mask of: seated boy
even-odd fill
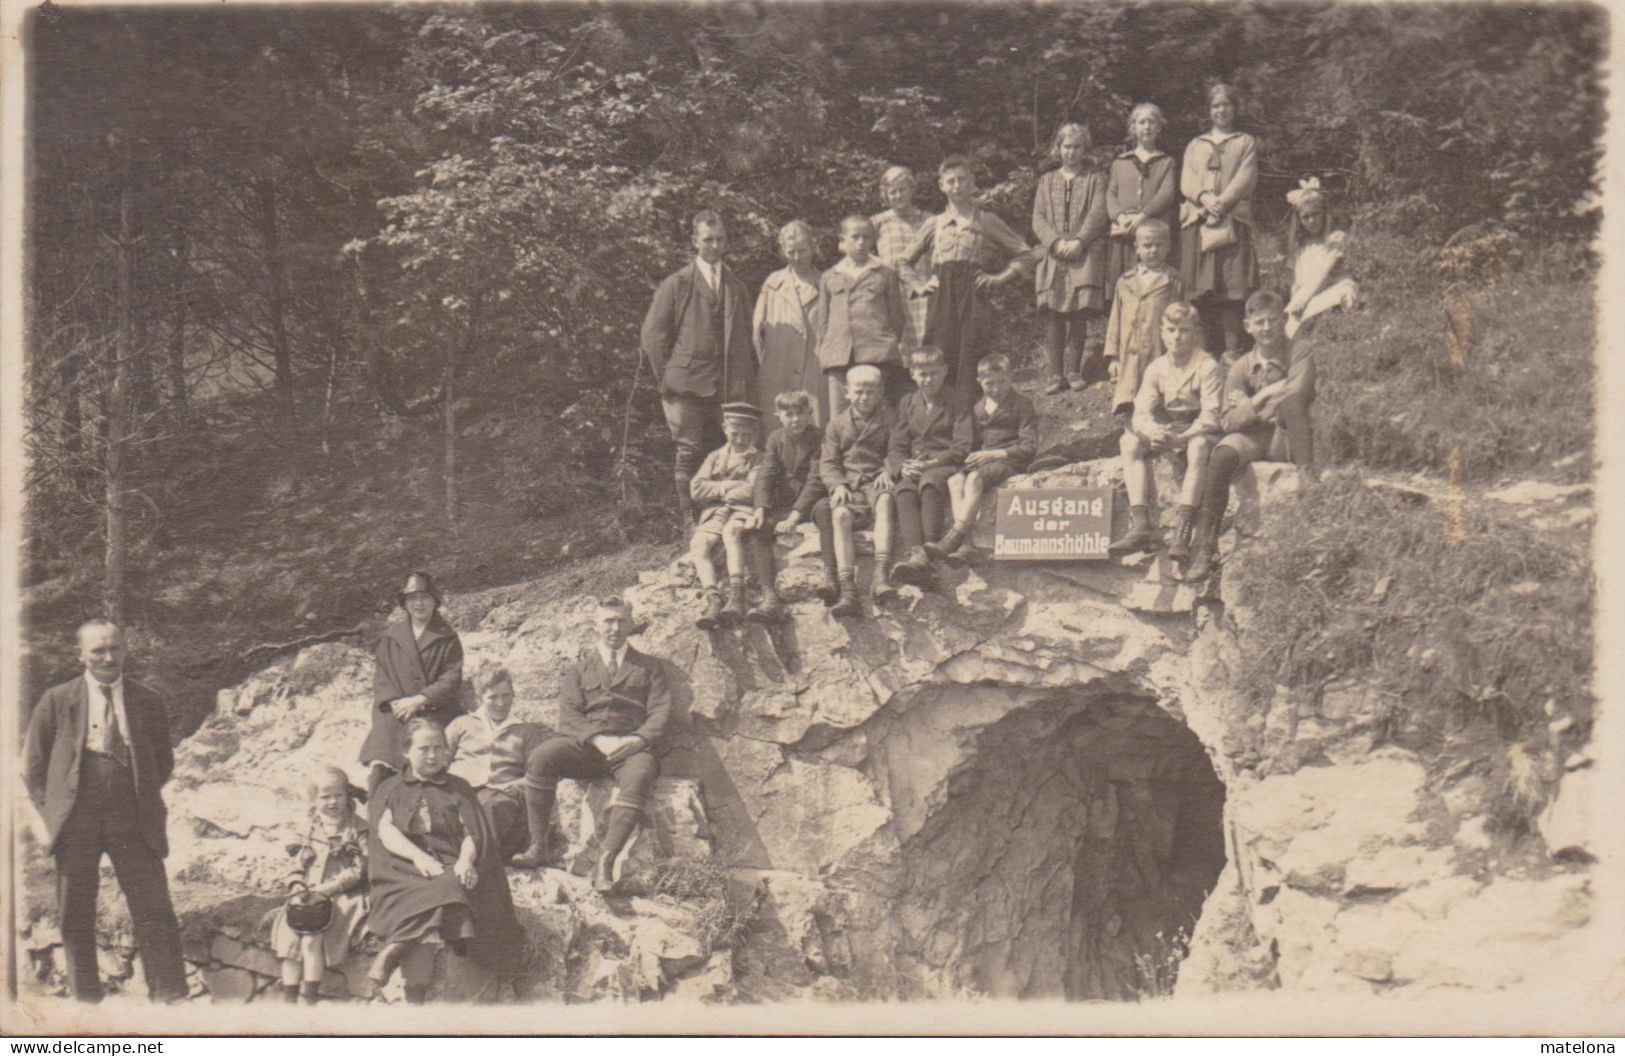
[[[689,551],[705,596],[704,608],[695,625],[706,630],[734,623],[744,616],[744,534],[754,526],[754,478],[762,457],[755,442],[761,412],[751,403],[733,401],[722,406],[723,428],[727,444],[708,455],[690,483],[691,496],[700,511]],[[712,554],[719,539],[722,544],[728,576],[728,598],[725,606],[719,590]]]
[[[925,554],[936,560],[950,560],[969,535],[985,492],[1026,469],[1035,455],[1038,442],[1038,417],[1032,401],[1012,388],[1008,357],[996,353],[983,358],[977,365],[977,378],[983,394],[971,407],[972,451],[964,458],[964,469],[948,479],[953,525],[941,541],[925,543]]]
[[[765,623],[778,621],[783,615],[783,604],[776,590],[775,535],[790,533],[812,516],[813,507],[826,493],[817,472],[822,436],[814,420],[814,401],[812,395],[802,389],[779,393],[775,398],[775,412],[782,426],[768,437],[755,486],[754,530],[749,537],[762,592],[761,602],[747,613],[747,619]]]
[[[548,731],[536,723],[510,721],[514,692],[510,673],[502,664],[482,668],[472,679],[478,710],[453,719],[445,729],[446,743],[453,757],[448,771],[470,783],[496,832],[505,859],[528,846],[523,782],[527,758],[544,742]]]
[[[824,435],[818,473],[829,495],[816,503],[812,514],[818,527],[824,565],[824,580],[818,592],[837,617],[862,614],[856,586],[856,531],[872,523],[874,527],[875,567],[872,591],[876,602],[895,592],[887,576],[894,505],[891,489],[893,482],[884,465],[895,415],[883,402],[881,370],[871,364],[860,364],[849,369],[846,381],[847,408],[831,418]]]
[[[1246,300],[1244,325],[1255,341],[1254,348],[1237,359],[1229,370],[1220,424],[1225,434],[1210,456],[1202,503],[1198,514],[1187,581],[1201,581],[1210,574],[1216,560],[1219,529],[1228,504],[1231,479],[1240,468],[1258,460],[1292,460],[1305,474],[1312,474],[1313,451],[1312,428],[1309,412],[1315,393],[1315,366],[1308,343],[1293,344],[1286,336],[1285,298],[1273,290],[1260,290]]]
[[[1163,311],[1159,335],[1166,352],[1146,364],[1130,427],[1120,438],[1125,483],[1131,505],[1127,532],[1109,545],[1109,554],[1126,554],[1153,548],[1156,534],[1150,508],[1154,505],[1155,483],[1150,464],[1152,455],[1185,459],[1178,523],[1169,556],[1180,563],[1188,559],[1195,508],[1200,499],[1206,461],[1218,434],[1223,397],[1219,364],[1197,345],[1199,321],[1197,309],[1187,302],[1174,302]]]
[[[958,393],[944,388],[948,372],[944,355],[940,349],[924,345],[910,353],[909,366],[916,388],[900,401],[888,448],[887,469],[893,479],[898,525],[907,557],[892,570],[897,581],[930,589],[936,584],[936,574],[923,543],[940,536],[950,507],[947,481],[958,472],[972,445],[972,419]]]

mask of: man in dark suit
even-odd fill
[[[751,333],[751,302],[744,285],[722,261],[726,240],[725,226],[719,214],[708,210],[697,214],[692,224],[696,259],[661,281],[642,326],[641,344],[655,375],[667,424],[676,445],[674,472],[678,509],[686,524],[692,524],[693,507],[688,484],[707,452],[721,445],[721,403],[752,399],[755,389],[757,363]]]
[[[616,860],[647,808],[649,792],[660,769],[655,754],[669,721],[671,694],[660,662],[633,649],[626,643],[634,622],[629,605],[617,596],[601,600],[595,613],[600,642],[584,651],[577,663],[567,668],[562,678],[558,735],[536,748],[527,762],[525,781],[530,846],[512,862],[520,868],[538,868],[548,860],[547,838],[559,778],[587,779],[612,776],[617,786],[601,841],[601,854],[593,872],[593,886],[600,891],[613,890]]]
[[[174,1001],[188,996],[178,925],[170,897],[163,861],[167,853],[166,813],[160,790],[173,771],[173,756],[163,703],[154,692],[122,677],[126,648],[120,626],[100,618],[83,624],[77,634],[86,674],[48,690],[34,710],[25,739],[25,778],[31,799],[44,822],[56,868],[59,921],[73,997],[92,1003],[102,998],[95,933],[100,861],[106,853],[126,898],[149,992],[153,1000]]]

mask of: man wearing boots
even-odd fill
[[[757,363],[751,335],[751,303],[745,286],[722,261],[727,235],[720,215],[708,210],[697,214],[693,222],[694,260],[666,278],[658,288],[642,326],[641,347],[653,370],[669,430],[676,445],[674,476],[678,512],[685,529],[694,521],[690,481],[707,451],[720,445],[722,402],[749,400],[755,392]]]
[[[557,784],[560,778],[585,779],[613,777],[616,788],[600,843],[601,852],[592,874],[593,887],[602,893],[614,890],[616,861],[644,813],[659,766],[655,754],[669,721],[671,694],[660,662],[631,648],[627,641],[634,623],[630,606],[618,596],[600,600],[595,615],[599,641],[562,675],[558,736],[545,741],[528,759],[524,783],[530,846],[512,861],[519,868],[538,868],[549,861],[548,837]]]

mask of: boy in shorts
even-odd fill
[[[1108,553],[1119,555],[1151,549],[1157,537],[1150,511],[1155,499],[1155,484],[1149,460],[1155,455],[1185,460],[1179,515],[1174,542],[1169,548],[1169,558],[1182,562],[1188,559],[1196,506],[1200,500],[1207,460],[1218,434],[1223,397],[1218,363],[1197,345],[1200,322],[1196,308],[1187,302],[1174,302],[1164,310],[1160,323],[1160,342],[1167,351],[1145,365],[1130,427],[1120,438],[1124,479],[1131,505],[1129,525],[1124,535],[1110,544]]]
[[[1036,453],[1039,436],[1037,412],[1031,400],[1013,389],[1008,358],[1002,354],[991,354],[977,364],[977,378],[983,394],[971,405],[972,451],[965,457],[963,470],[948,479],[953,524],[941,540],[925,543],[924,550],[932,560],[950,561],[971,532],[984,494],[1028,467]]]
[[[761,413],[752,403],[733,402],[722,405],[722,419],[726,445],[710,453],[690,482],[691,497],[700,511],[689,550],[704,594],[704,609],[695,622],[700,629],[709,630],[735,623],[745,615],[744,594],[744,535],[754,526],[754,478],[762,457],[755,442]],[[728,577],[728,599],[724,605],[712,556],[718,541],[722,545]]]
[[[884,403],[882,371],[870,363],[850,367],[846,380],[847,409],[832,417],[825,431],[819,473],[829,495],[813,507],[813,518],[818,527],[824,565],[824,581],[818,592],[836,617],[862,615],[856,585],[856,531],[874,524],[875,568],[871,591],[877,603],[895,592],[888,577],[895,504],[891,493],[893,481],[884,464],[896,416]]]

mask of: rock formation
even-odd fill
[[[1159,559],[1018,565],[979,562],[949,574],[935,594],[909,587],[871,620],[835,621],[816,598],[814,544],[792,547],[780,578],[793,618],[781,627],[700,632],[691,625],[699,593],[683,564],[646,571],[628,596],[649,626],[637,647],[667,660],[677,696],[679,734],[664,760],[654,827],[639,840],[628,897],[605,902],[583,881],[605,789],[564,784],[560,813],[570,868],[510,876],[532,959],[524,997],[537,1000],[1047,997],[1114,999],[1258,988],[1353,991],[1530,984],[1571,950],[1591,911],[1580,791],[1551,808],[1555,859],[1525,850],[1514,871],[1508,842],[1486,830],[1483,779],[1385,743],[1382,700],[1344,681],[1256,705],[1232,686],[1239,616],[1165,576]],[[239,1001],[265,991],[275,970],[257,922],[274,903],[303,808],[302,779],[319,762],[352,763],[366,723],[370,657],[355,646],[325,643],[221,693],[219,711],[179,748],[171,802],[171,875],[200,991]],[[448,612],[474,665],[500,660],[514,673],[520,713],[553,723],[559,670],[588,641],[592,599],[533,583],[450,599]],[[1272,508],[1289,507],[1298,481],[1290,466],[1261,466],[1243,478],[1226,553]],[[1116,484],[1115,459],[1017,479],[1012,487]],[[111,895],[103,915],[109,959],[129,977],[128,931]],[[475,998],[487,983],[446,956],[437,996]],[[37,897],[26,942],[48,977],[53,938]],[[334,996],[363,994],[359,955],[328,986]]]

